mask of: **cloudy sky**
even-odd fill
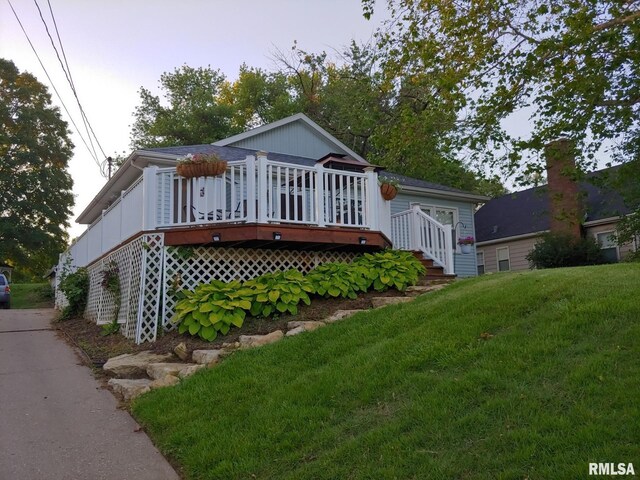
[[[340,50],[353,38],[360,42],[368,42],[381,19],[380,13],[369,22],[363,18],[359,0],[185,0],[178,1],[151,0],[36,0],[55,40],[56,35],[49,9],[51,5],[80,102],[106,155],[129,152],[129,134],[133,111],[138,102],[138,90],[142,85],[156,93],[160,75],[184,64],[194,67],[211,65],[234,79],[242,62],[256,67],[273,68],[272,53],[277,49],[288,50],[296,40],[302,49],[314,52]],[[29,71],[50,88],[54,103],[60,107],[64,119],[69,123],[75,148],[70,168],[75,184],[76,204],[73,215],[80,213],[106,181],[62,107],[7,1],[0,3],[0,57],[12,60],[21,71]],[[50,42],[34,1],[10,0],[35,49],[76,124],[84,130],[79,110]],[[72,224],[71,235],[77,236],[85,227]]]

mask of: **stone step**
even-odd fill
[[[390,305],[409,302],[415,299],[412,297],[372,297],[371,301],[373,308],[378,308]]]
[[[444,283],[443,284],[429,285],[425,286],[421,285],[409,286],[405,291],[406,296],[416,296],[433,291],[439,290],[445,287],[448,284]]]
[[[111,358],[104,364],[103,369],[109,376],[117,378],[125,378],[129,379],[144,378],[147,376],[147,368],[149,364],[162,362],[166,362],[174,358],[172,354],[157,354],[150,351],[144,351],[134,354],[125,354]]]
[[[113,378],[108,381],[108,385],[114,393],[121,395],[125,401],[129,401],[151,390],[151,385],[152,381],[148,379],[125,379]]]
[[[333,323],[344,319],[366,310],[360,309],[356,309],[352,310],[338,310],[332,315],[322,320],[322,322],[327,323]]]
[[[213,349],[211,350],[194,350],[192,353],[192,360],[197,364],[205,365],[210,367],[218,363],[223,355],[223,351],[220,349]]]
[[[276,342],[284,337],[284,333],[280,329],[265,335],[240,335],[239,340],[240,348],[250,348],[257,347]]]
[[[149,378],[154,380],[158,380],[170,375],[172,375],[180,378],[184,378],[191,375],[200,369],[205,367],[205,365],[198,364],[178,363],[154,363],[148,365],[146,372]]]

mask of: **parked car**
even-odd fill
[[[4,274],[0,274],[0,304],[3,308],[8,309],[10,308],[10,288],[9,283]]]

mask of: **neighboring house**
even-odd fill
[[[350,261],[356,254],[391,247],[417,251],[433,261],[433,274],[467,276],[476,275],[475,255],[463,255],[457,250],[455,236],[474,235],[473,213],[477,204],[488,198],[443,186],[390,173],[364,160],[301,113],[212,144],[148,149],[133,152],[76,220],[89,227],[60,258],[58,280],[68,270],[87,266],[91,282],[86,317],[102,324],[113,320],[117,303],[100,284],[103,269],[117,265],[122,291],[118,316],[124,334],[140,343],[154,340],[159,328],[170,329],[175,304],[174,291],[215,280],[248,279],[270,271],[295,268],[305,272],[326,261]],[[176,175],[176,160],[190,153],[214,153],[229,164],[224,175],[189,179]],[[378,183],[391,176],[403,186],[399,195],[391,201],[382,199]],[[65,305],[64,296],[57,290],[57,306]]]
[[[526,257],[542,234],[552,230],[552,208],[550,199],[556,192],[546,185],[509,194],[493,199],[482,206],[475,214],[477,241],[476,245],[478,273],[514,270],[524,270],[530,268]],[[612,167],[588,174],[586,179],[578,183],[581,206],[581,234],[593,237],[601,246],[607,259],[614,262],[622,259],[630,252],[638,248],[636,242],[620,246],[609,237],[616,232],[616,225],[622,215],[630,213],[619,194],[605,186],[607,178],[612,178],[620,167]]]

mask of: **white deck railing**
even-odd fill
[[[343,226],[370,229],[378,228],[372,205],[374,200],[371,185],[377,185],[376,172],[359,173],[327,169],[320,165],[311,167],[271,161],[259,156],[257,160],[250,156],[243,161],[229,162],[225,173],[216,177],[184,178],[177,175],[174,168],[155,169],[157,215],[155,219],[155,227],[160,228],[195,225],[247,222],[252,223],[281,223],[320,226]]]
[[[391,216],[391,231],[393,246],[397,249],[419,251],[443,268],[445,274],[454,274],[453,243],[451,225],[444,225],[426,214],[417,205],[411,209]]]
[[[248,156],[245,160],[230,162],[224,174],[216,177],[185,178],[177,175],[175,168],[146,167],[140,178],[111,203],[61,257],[61,264],[69,254],[74,267],[86,266],[134,235],[143,231],[208,224],[241,223],[280,223],[319,226],[339,226],[378,230],[380,223],[375,207],[377,188],[377,174],[372,171],[364,173],[328,169],[320,165],[310,167],[272,161],[263,156]]]

